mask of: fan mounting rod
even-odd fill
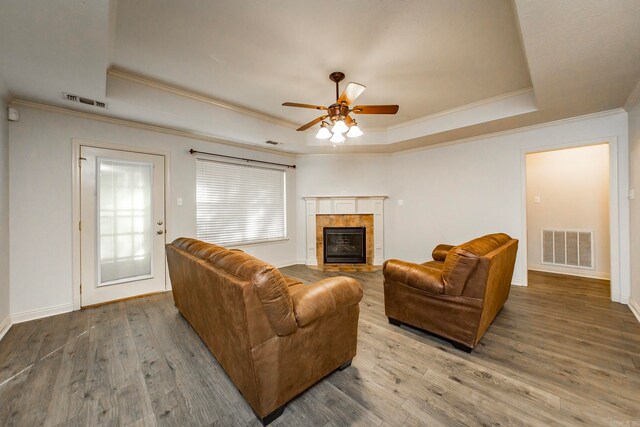
[[[339,98],[339,82],[343,80],[345,78],[345,74],[341,72],[332,72],[329,77],[331,81],[335,82],[336,88],[336,100],[340,99]]]

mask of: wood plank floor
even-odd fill
[[[505,308],[488,331],[478,348],[471,355],[457,350],[445,341],[404,326],[400,328],[389,325],[384,315],[381,272],[324,272],[296,265],[282,270],[307,282],[341,274],[359,278],[365,289],[361,310],[358,354],[350,368],[334,373],[295,399],[272,425],[391,425],[590,425],[627,426],[640,425],[640,326],[626,306],[609,302],[608,282],[531,272],[529,288],[514,287]],[[0,424],[25,426],[48,425],[122,425],[131,426],[176,425],[259,425],[252,412],[210,353],[175,309],[170,292],[15,325],[0,343]]]

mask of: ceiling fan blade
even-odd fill
[[[314,105],[308,104],[286,102],[281,105],[290,107],[307,108],[321,110],[326,110],[327,108],[328,107]]]
[[[354,82],[350,82],[344,89],[337,101],[338,104],[340,104],[344,101],[348,106],[357,98],[363,93],[366,88],[365,86]]]
[[[303,131],[322,121],[323,120],[329,116],[325,115],[319,117],[304,125],[297,129],[297,131]]]
[[[356,114],[396,114],[399,109],[399,105],[361,105],[353,107],[352,112]]]

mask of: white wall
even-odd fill
[[[297,261],[304,264],[306,260],[305,247],[306,232],[305,205],[303,197],[308,196],[389,196],[392,190],[389,171],[389,157],[385,155],[306,155],[297,157],[297,186],[296,206],[297,210]],[[388,209],[388,202],[385,201],[384,210]]]
[[[124,126],[43,110],[21,107],[21,121],[10,125],[10,151],[11,279],[11,314],[21,320],[71,310],[72,303],[72,139],[77,139],[164,151],[169,154],[170,178],[167,214],[167,242],[181,236],[196,236],[195,212],[195,158],[188,153],[189,148],[229,155],[286,163],[295,163],[295,158],[260,152]],[[296,179],[294,170],[289,168],[287,177],[289,241],[244,247],[247,252],[278,266],[295,263],[295,209]],[[176,197],[183,198],[183,206],[176,206]]]
[[[628,121],[629,131],[630,157],[630,186],[636,194],[634,198],[630,202],[631,242],[631,259],[636,260],[631,266],[631,291],[630,304],[640,322],[640,104],[637,104],[634,108],[629,111]]]
[[[610,278],[609,201],[609,145],[594,145],[569,149],[533,153],[526,156],[526,174],[528,267],[531,269],[601,278]],[[541,231],[548,228],[590,230],[594,232],[594,256],[593,269],[582,269],[573,267],[542,264],[541,247]]]
[[[618,198],[621,243],[619,249],[622,293],[616,297],[625,303],[628,298],[629,268],[628,213],[628,153],[627,114],[621,111],[612,113],[540,126],[500,135],[450,145],[393,155],[391,159],[391,178],[393,185],[393,197],[385,214],[387,235],[392,236],[390,251],[384,256],[416,261],[430,260],[431,249],[438,243],[459,243],[487,233],[504,232],[521,241],[513,281],[516,285],[527,283],[524,219],[523,195],[524,189],[524,152],[566,145],[576,145],[589,141],[603,141],[613,138],[618,140],[618,191],[612,197]],[[405,202],[403,206],[396,205],[399,198]]]
[[[3,83],[0,79],[0,338],[9,326],[10,302],[10,269],[9,260],[10,256],[9,247],[9,237],[10,233],[9,220],[9,129],[8,122],[6,118],[6,101],[8,94]]]
[[[524,190],[525,153],[598,142],[617,141],[618,187],[614,195],[619,211],[620,245],[613,250],[620,252],[618,262],[620,274],[621,291],[613,295],[616,300],[627,302],[629,289],[629,255],[628,146],[628,132],[627,115],[623,110],[538,126],[499,135],[390,155],[334,155],[302,156],[298,158],[297,191],[298,262],[304,262],[305,206],[301,198],[307,195],[388,195],[385,205],[385,258],[398,258],[416,262],[430,260],[433,247],[439,243],[460,243],[491,232],[505,232],[521,241],[513,280],[515,284],[527,284]]]

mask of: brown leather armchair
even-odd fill
[[[356,353],[359,304],[363,294],[359,281],[345,277],[332,277],[307,286],[293,278],[284,276],[274,267],[241,251],[227,249],[193,239],[181,238],[166,246],[170,277],[176,306],[210,350],[265,426],[282,413],[287,402],[334,370],[348,367]]]
[[[385,262],[383,268],[385,313],[391,323],[397,325],[404,323],[430,332],[450,340],[456,347],[469,352],[475,347],[499,312],[508,298],[516,257],[518,241],[505,234],[499,233],[478,238],[458,246],[438,245],[433,251],[433,261],[418,264],[392,259]]]

